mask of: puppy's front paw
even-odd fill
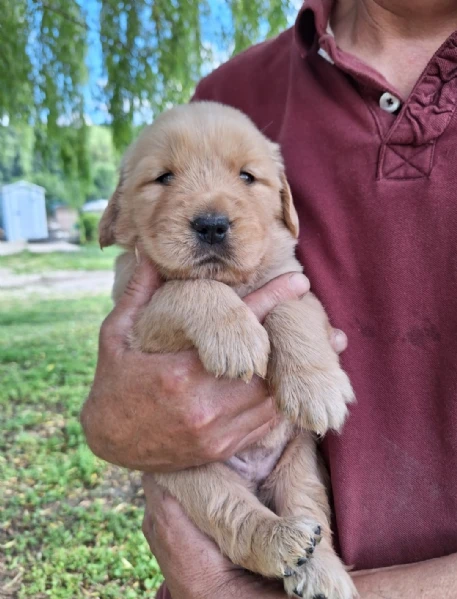
[[[315,550],[322,538],[321,533],[321,527],[316,521],[294,516],[280,518],[274,521],[266,521],[258,526],[251,542],[251,552],[257,562],[255,570],[268,576],[277,577],[289,577],[311,560]]]
[[[355,599],[358,595],[351,578],[338,558],[331,549],[318,548],[312,560],[308,561],[299,569],[289,576],[284,578],[284,587],[288,595],[292,597],[300,597],[304,599]]]
[[[301,427],[322,434],[326,433],[330,429],[340,432],[348,412],[347,405],[355,400],[354,393],[348,377],[338,364],[329,368],[309,367],[293,365],[285,371],[281,369],[272,375],[273,389],[278,407],[287,418]]]
[[[240,378],[249,382],[255,374],[263,378],[266,376],[270,349],[270,344],[267,332],[248,308],[243,306],[235,310],[226,318],[225,322],[217,323],[217,327],[209,327],[200,333],[196,345],[203,365],[207,371],[218,377],[225,376],[229,378]]]

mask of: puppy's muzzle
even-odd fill
[[[196,218],[190,223],[200,241],[210,245],[220,244],[225,240],[227,232],[230,226],[230,223],[228,217],[220,214],[207,214]]]

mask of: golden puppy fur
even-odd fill
[[[350,578],[332,548],[327,496],[312,432],[323,434],[329,429],[341,430],[354,392],[330,345],[328,320],[319,301],[310,293],[300,301],[285,302],[271,312],[262,326],[240,298],[281,274],[302,269],[294,254],[299,225],[278,146],[263,136],[246,116],[231,108],[214,103],[197,103],[172,109],[146,128],[124,156],[119,183],[100,223],[100,245],[118,244],[128,251],[118,259],[113,299],[121,295],[135,267],[135,247],[139,242],[165,281],[137,321],[131,341],[133,346],[147,352],[174,352],[195,347],[206,370],[214,375],[250,380],[254,374],[267,379],[279,410],[277,425],[264,439],[228,461],[170,474],[158,474],[155,479],[177,498],[196,525],[217,542],[221,550],[234,563],[267,577],[282,577],[287,594],[312,598],[349,599],[357,595]]]

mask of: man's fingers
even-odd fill
[[[184,517],[184,513],[179,503],[174,498],[155,482],[154,475],[148,474],[144,474],[142,478],[142,483],[145,495],[146,503],[146,512],[145,519],[143,523],[143,532],[152,535],[156,526],[167,527],[174,523],[180,518]]]
[[[142,477],[142,484],[145,495],[146,503],[149,508],[161,503],[165,499],[166,495],[164,489],[157,484],[155,480],[154,475],[146,473]]]
[[[143,487],[146,501],[146,506],[142,529],[145,536],[153,552],[157,552],[157,537],[161,538],[163,530],[168,530],[170,522],[172,526],[178,519],[184,516],[182,509],[178,502],[155,482],[153,474],[144,474],[142,480]]]
[[[294,273],[280,276],[274,279],[258,290],[245,297],[244,301],[255,314],[260,321],[262,322],[271,310],[278,304],[285,301],[293,299],[299,299],[309,291],[310,287],[309,281],[302,273]]]
[[[141,308],[147,305],[155,291],[160,287],[161,283],[158,272],[147,258],[141,257],[140,262],[136,267],[134,272],[126,289],[113,310],[105,322],[111,334],[115,334],[116,336],[125,337],[129,332],[136,316]]]
[[[247,434],[251,431],[273,418],[277,413],[274,406],[273,398],[264,396],[262,400],[253,405],[241,407],[237,417],[234,417],[232,421],[234,426],[239,430],[239,435]]]
[[[233,442],[227,449],[225,458],[232,457],[236,453],[252,444],[262,438],[268,433],[277,421],[277,414],[272,397],[268,398],[261,403],[245,411],[231,421],[226,432],[227,437],[233,437]],[[220,461],[220,456],[217,461]]]
[[[261,322],[265,319],[269,312],[277,305],[282,302],[293,299],[299,299],[305,295],[310,289],[310,283],[306,276],[300,273],[293,273],[279,276],[244,298],[245,302]],[[347,337],[343,331],[336,329],[332,329],[330,336],[330,340],[334,351],[340,354],[347,348],[348,342]]]
[[[262,424],[257,428],[249,433],[234,450],[234,455],[239,452],[250,446],[264,437],[270,432],[277,422],[276,416]]]

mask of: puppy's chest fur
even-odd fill
[[[265,481],[274,469],[287,445],[293,436],[294,432],[293,427],[290,423],[280,416],[278,416],[277,424],[264,438],[242,451],[238,453],[225,463],[247,481],[249,485],[256,489]]]

